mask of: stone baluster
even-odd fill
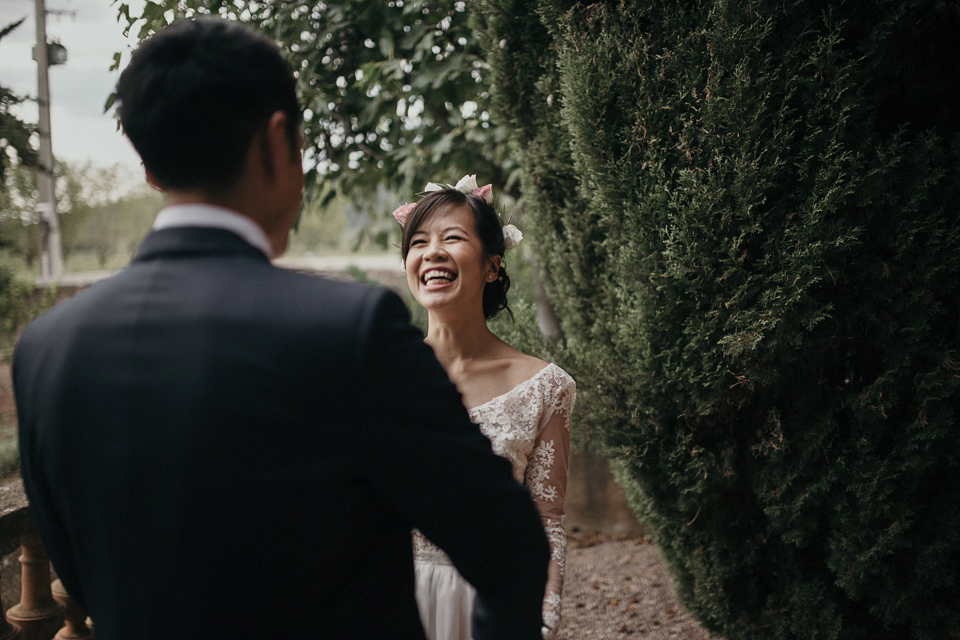
[[[88,625],[86,613],[81,608],[69,595],[58,578],[52,583],[51,587],[53,598],[64,607],[65,625],[56,635],[54,640],[93,640],[95,637],[93,629]]]
[[[38,537],[34,534],[25,534],[21,539],[21,575],[22,579],[21,602],[10,609],[6,615],[8,621],[20,627],[20,640],[51,640],[64,623],[64,607],[54,600],[51,591],[51,575],[49,558]]]

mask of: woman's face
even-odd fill
[[[475,303],[477,311],[482,314],[482,295],[485,284],[497,277],[501,256],[485,256],[482,243],[477,233],[473,214],[468,205],[449,205],[439,209],[423,222],[410,238],[410,245],[405,261],[408,286],[419,303],[428,310],[438,310],[454,307],[470,308]]]

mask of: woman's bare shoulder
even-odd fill
[[[496,347],[488,350],[487,357],[473,363],[470,368],[452,377],[460,390],[467,407],[476,407],[504,394],[535,376],[549,364],[542,360],[528,355],[501,341]]]
[[[538,358],[524,353],[505,343],[506,348],[502,356],[507,365],[505,368],[511,381],[514,385],[524,381],[534,376],[547,366],[548,363]]]

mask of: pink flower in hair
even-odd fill
[[[494,199],[493,200],[492,185],[488,184],[474,190],[473,194],[481,198],[488,204],[492,206]]]
[[[415,207],[417,203],[407,203],[395,209],[392,213],[393,216],[401,226],[404,226],[410,214]]]

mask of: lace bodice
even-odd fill
[[[568,473],[570,430],[570,416],[575,400],[575,383],[569,375],[555,364],[549,364],[536,374],[507,392],[469,410],[470,417],[490,440],[494,452],[511,462],[515,479],[527,486],[538,508],[550,542],[551,556],[548,581],[544,604],[545,637],[552,637],[559,623],[566,548],[566,539],[564,527],[564,498]],[[417,561],[450,564],[447,556],[418,532],[414,532],[414,550]]]

